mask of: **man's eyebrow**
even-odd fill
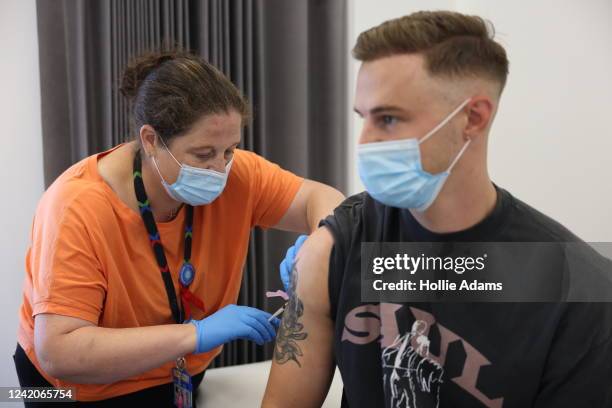
[[[406,111],[405,110],[399,107],[391,105],[382,105],[372,108],[369,112],[369,114],[377,114],[385,112],[393,113],[394,112],[399,113],[403,113]],[[355,111],[358,115],[363,116],[363,113],[361,112],[356,108],[354,108],[354,113]]]

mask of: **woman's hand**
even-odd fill
[[[291,282],[291,276],[293,268],[295,261],[295,257],[301,247],[308,237],[307,235],[300,235],[293,246],[288,249],[286,255],[284,259],[280,265],[280,275],[285,291],[288,292]]]
[[[259,345],[274,340],[276,335],[276,329],[280,325],[280,320],[275,317],[268,321],[272,316],[271,314],[252,307],[232,305],[228,305],[208,317],[201,320],[192,320],[189,322],[196,326],[196,344],[195,353],[201,353],[209,351],[223,344],[236,339],[244,339],[256,342]]]

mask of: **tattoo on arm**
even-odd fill
[[[303,314],[304,310],[303,302],[298,298],[296,291],[298,274],[295,264],[292,271],[291,283],[289,290],[290,297],[285,309],[278,333],[276,343],[274,354],[275,361],[279,364],[283,364],[293,360],[300,368],[302,366],[297,358],[303,355],[302,351],[298,342],[306,339],[308,335],[304,330],[304,325],[298,321]]]

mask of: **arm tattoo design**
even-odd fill
[[[303,302],[298,298],[296,291],[298,272],[294,263],[289,291],[290,298],[286,306],[278,332],[274,354],[275,361],[279,364],[283,364],[289,361],[293,361],[300,367],[302,366],[297,358],[303,354],[298,342],[307,338],[308,335],[304,330],[304,325],[298,321],[303,314],[304,310]]]

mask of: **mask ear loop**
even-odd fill
[[[465,107],[470,100],[472,98],[468,98],[462,103],[453,111],[441,122],[429,132],[418,141],[419,145],[425,141],[434,134],[451,120],[459,111]]]
[[[159,139],[167,151],[175,161],[179,167],[183,167],[182,165],[175,157],[171,152],[164,141],[160,136],[156,134],[156,135]]]
[[[162,182],[168,184],[165,179],[161,173],[159,168],[155,157],[152,157],[152,160],[160,178],[161,178]]]
[[[455,158],[448,168],[446,172],[450,173],[455,165],[461,157],[471,142],[471,139],[468,139],[468,140],[464,145]]]
[[[156,138],[158,138],[161,142],[164,147],[181,169],[183,167],[182,166],[171,152],[164,141],[163,142],[163,138],[156,133]],[[168,183],[165,179],[160,170],[157,163],[156,157],[152,156],[151,156],[154,166],[159,175],[162,182],[168,185]]]
[[[434,134],[445,125],[462,109],[467,105],[471,98],[468,98],[463,102],[453,111],[441,122],[423,137],[418,141],[419,145],[425,141]],[[464,145],[452,162],[446,171],[446,172],[450,173],[450,172],[463,154],[471,142],[470,138]]]

